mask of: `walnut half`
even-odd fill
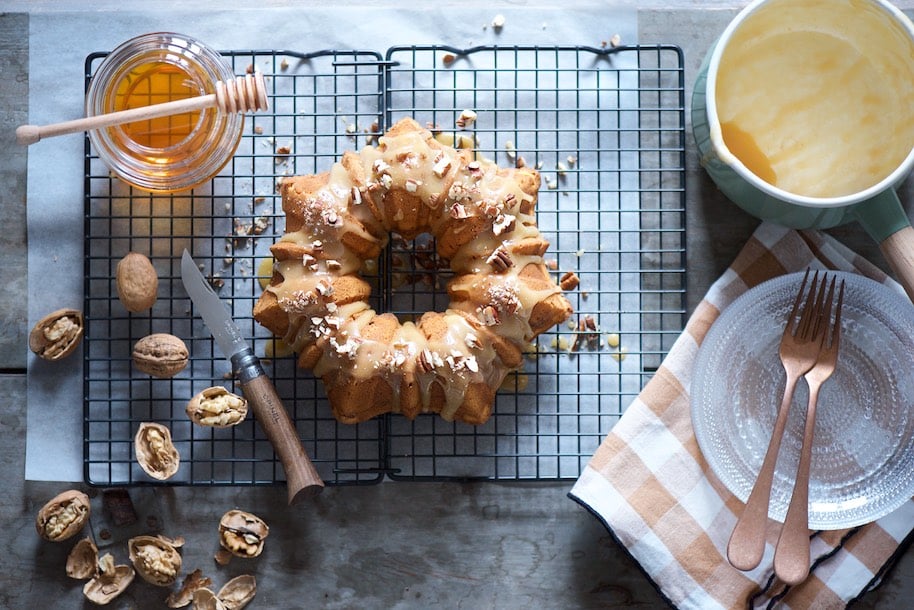
[[[220,545],[235,556],[250,558],[259,556],[263,549],[264,541],[269,533],[269,528],[263,520],[253,514],[238,510],[231,510],[224,514],[219,523]]]
[[[155,423],[145,422],[140,425],[135,437],[134,443],[137,462],[148,475],[158,480],[166,480],[176,473],[180,464],[180,456],[172,441],[170,431],[166,426]]]
[[[61,360],[74,352],[84,334],[84,320],[82,312],[74,309],[59,309],[41,318],[32,329],[29,336],[29,347],[31,351],[43,359],[51,361]]]
[[[69,539],[83,529],[90,515],[90,505],[88,495],[76,490],[68,490],[56,496],[50,500],[40,509],[36,519],[36,529],[39,535],[46,540],[57,542]]]
[[[139,536],[128,540],[128,549],[130,558],[136,571],[143,579],[151,584],[159,586],[170,586],[176,581],[182,566],[182,558],[173,544],[166,538],[159,536]]]
[[[186,412],[188,416],[195,424],[220,428],[233,426],[243,421],[247,415],[248,404],[246,399],[230,392],[220,385],[204,389],[193,397],[186,406]]]

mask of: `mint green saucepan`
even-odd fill
[[[910,297],[914,298],[914,231],[894,189],[914,169],[914,24],[895,7],[881,0],[755,0],[730,23],[704,61],[695,84],[692,100],[692,124],[703,167],[726,196],[753,216],[795,228],[827,228],[857,220],[878,244]]]

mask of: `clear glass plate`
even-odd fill
[[[846,282],[841,341],[837,370],[820,391],[812,453],[809,498],[809,525],[811,529],[843,529],[871,522],[895,510],[914,495],[914,307],[908,299],[887,287],[859,275],[839,273]],[[779,339],[803,276],[802,272],[772,279],[746,292],[727,307],[709,331],[700,348],[691,389],[692,422],[699,446],[714,473],[735,496],[746,502],[765,455],[784,388],[785,375],[778,356]],[[797,385],[775,472],[768,516],[783,522],[791,495],[800,452],[808,391],[803,379]]]

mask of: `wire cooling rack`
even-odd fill
[[[684,97],[682,53],[675,46],[653,45],[600,49],[576,47],[393,47],[383,54],[370,51],[332,51],[304,54],[288,51],[232,51],[223,53],[238,75],[255,67],[267,74],[272,108],[247,118],[241,145],[229,165],[212,182],[185,193],[153,196],[113,179],[85,140],[85,274],[84,449],[86,482],[102,486],[151,483],[134,459],[133,437],[141,421],[156,421],[169,427],[183,462],[171,484],[273,484],[285,477],[263,433],[250,419],[230,429],[207,429],[190,424],[184,408],[191,395],[216,384],[240,394],[227,363],[192,308],[180,282],[179,257],[187,247],[230,307],[238,324],[262,357],[312,459],[327,484],[367,484],[385,480],[534,480],[575,478],[609,430],[654,372],[681,330],[685,318]],[[393,414],[354,426],[334,421],[320,381],[295,367],[294,357],[277,354],[270,336],[251,318],[271,245],[282,233],[284,222],[277,186],[284,176],[325,171],[345,152],[372,143],[376,133],[408,115],[456,144],[469,143],[482,155],[504,165],[538,166],[544,178],[537,208],[538,226],[552,245],[546,257],[557,277],[572,270],[581,278],[580,287],[566,294],[576,310],[571,322],[539,336],[519,373],[510,375],[499,393],[492,418],[481,427],[449,423],[428,414],[411,421]],[[446,308],[447,265],[436,258],[430,238],[407,242],[395,236],[366,278],[373,285],[372,306],[408,319],[426,310]],[[131,249],[149,255],[160,277],[159,298],[151,312],[130,315],[117,300],[114,273],[118,260]],[[184,339],[192,356],[190,366],[172,380],[152,379],[131,369],[132,343],[151,332],[168,332]],[[93,54],[85,61],[87,83],[104,54]],[[476,121],[459,129],[457,122],[464,110],[476,111]]]

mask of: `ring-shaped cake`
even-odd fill
[[[547,270],[543,257],[549,245],[537,228],[535,210],[540,183],[539,173],[533,168],[500,168],[491,161],[475,158],[474,152],[445,146],[412,119],[402,119],[378,140],[378,146],[347,153],[327,173],[287,178],[282,183],[282,204],[286,219],[285,233],[271,248],[274,260],[272,279],[253,309],[256,320],[295,349],[300,367],[311,370],[323,380],[334,416],[343,423],[357,423],[387,412],[399,412],[411,418],[422,412],[437,412],[445,419],[480,425],[490,417],[496,393],[508,372],[522,366],[524,350],[535,337],[572,315],[572,307]],[[366,260],[377,259],[393,232],[408,240],[426,232],[434,236],[438,255],[449,262],[454,275],[446,287],[451,301],[445,312],[427,312],[416,322],[400,322],[394,314],[374,312],[368,302],[370,287],[359,274]]]

